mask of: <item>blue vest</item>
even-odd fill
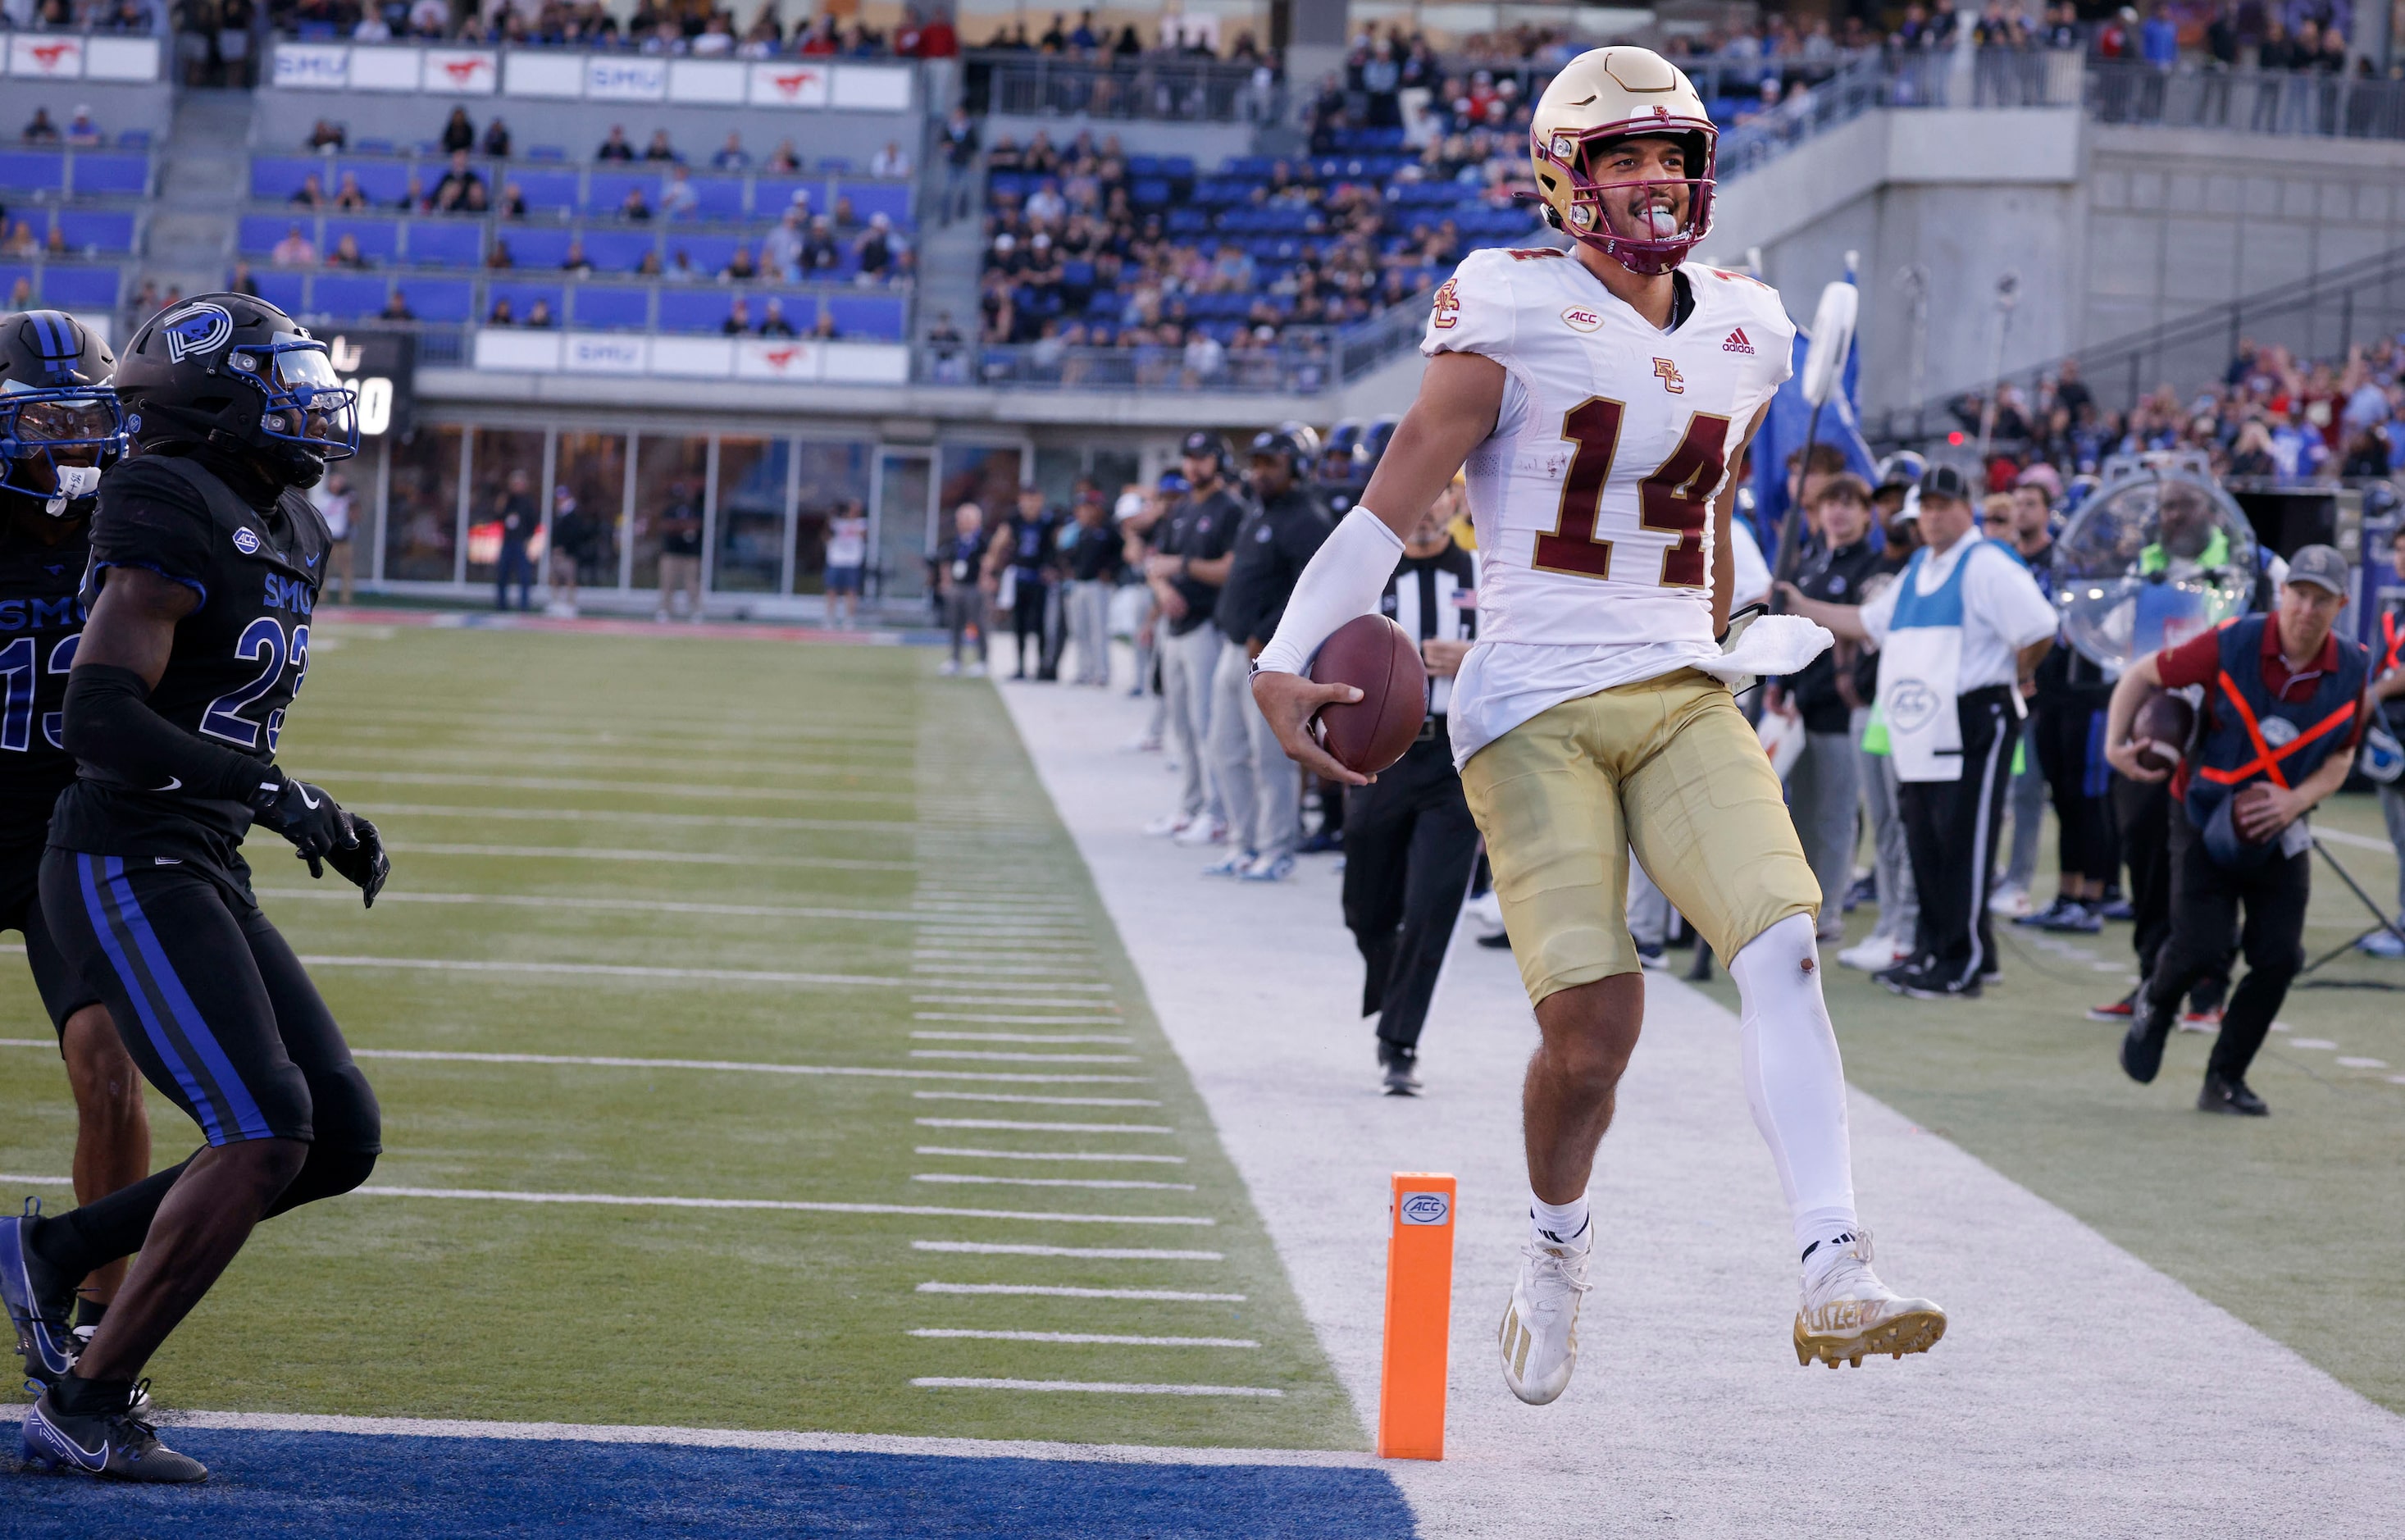
[[[2233,621],[2219,629],[2219,678],[2207,687],[2208,726],[2193,755],[2186,796],[2187,812],[2197,827],[2207,827],[2217,806],[2242,785],[2268,778],[2290,788],[2311,777],[2331,753],[2345,745],[2369,672],[2369,657],[2362,645],[2339,638],[2337,666],[2317,681],[2311,696],[2304,700],[2275,700],[2263,681],[2260,660],[2266,626],[2275,624],[2275,616],[2258,614]],[[2265,746],[2272,757],[2265,763]]]
[[[1960,629],[1963,618],[1962,588],[1969,562],[1976,558],[1976,545],[1996,544],[1983,539],[1962,552],[1950,573],[1936,590],[1924,596],[1918,591],[1919,577],[1931,554],[1926,546],[1916,548],[1897,580],[1898,598],[1890,620],[1890,630],[1938,627]]]

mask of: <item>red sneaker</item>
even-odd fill
[[[2088,1018],[2093,1021],[2125,1024],[2133,1015],[2134,992],[2117,1002],[2089,1008],[2086,1013]]]

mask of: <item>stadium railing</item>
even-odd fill
[[[964,102],[971,113],[1016,116],[1085,116],[1102,120],[1276,123],[1286,121],[1289,100],[1284,82],[1269,68],[1188,56],[1146,57],[1129,64],[1096,63],[1011,51],[968,53],[963,73]]]
[[[2137,61],[2094,61],[2089,66],[2085,103],[2089,115],[2100,123],[2173,128],[2195,128],[2276,134],[2384,140],[2405,139],[2405,80],[2349,77],[2319,71],[2231,70],[2184,64],[2168,69]]]

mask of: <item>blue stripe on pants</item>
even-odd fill
[[[2091,712],[2088,739],[2082,791],[2089,798],[2102,798],[2110,790],[2110,767],[2104,753],[2108,713],[2103,709]]]
[[[150,1041],[190,1099],[208,1142],[214,1146],[225,1142],[213,1103],[189,1069],[163,1029],[139,975],[120,944],[102,904],[94,878],[95,856],[77,853],[75,860],[89,919],[99,942],[125,987]]]
[[[262,1114],[169,962],[123,873],[123,864],[120,858],[109,857],[106,873],[120,911],[151,976],[184,1035],[217,1082],[244,1137],[260,1138],[273,1137]]]

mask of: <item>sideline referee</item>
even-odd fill
[[[1477,557],[1455,544],[1447,528],[1465,498],[1458,477],[1415,527],[1382,599],[1382,612],[1417,640],[1429,677],[1428,716],[1418,738],[1401,759],[1368,784],[1345,791],[1343,911],[1366,963],[1362,1014],[1377,1016],[1378,1054],[1387,1095],[1415,1095],[1422,1087],[1415,1072],[1417,1045],[1476,857],[1479,835],[1453,760],[1446,713],[1454,677],[1476,635]]]

